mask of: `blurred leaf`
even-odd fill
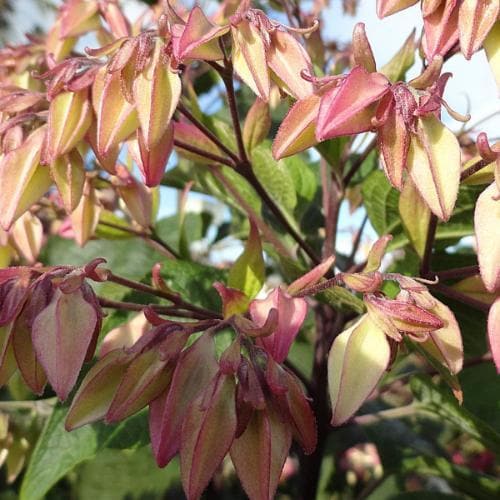
[[[497,376],[495,368],[492,362],[487,362],[465,368],[460,374],[460,379],[464,393],[464,407],[493,427],[498,432],[500,432],[500,398],[491,396],[500,394],[500,377]]]
[[[78,500],[93,500],[101,498],[107,500],[120,500],[124,499],[133,500],[142,500],[160,498],[167,488],[180,487],[180,479],[178,461],[174,460],[164,469],[158,468],[153,458],[150,447],[146,446],[133,450],[119,450],[103,449],[94,459],[83,464],[78,471],[78,478],[74,488]]]
[[[212,219],[211,213],[206,212],[199,213],[186,213],[184,217],[184,234],[185,242],[188,246],[193,242],[198,241],[204,238]],[[181,239],[180,228],[179,224],[180,220],[179,214],[174,215],[160,220],[155,224],[155,229],[159,237],[167,242],[174,250],[179,251],[179,247]]]
[[[500,453],[500,434],[495,431],[490,425],[474,415],[464,407],[460,407],[456,400],[447,392],[443,389],[435,385],[428,376],[414,376],[411,381],[411,389],[416,398],[423,404],[423,408],[434,416],[444,420],[463,432],[467,433],[482,443],[488,448],[495,453]]]
[[[64,427],[64,421],[67,411],[67,407],[56,407],[47,422],[38,440],[30,460],[20,491],[20,500],[36,500],[44,497],[45,493],[63,477],[84,461],[94,458],[97,452],[106,447],[120,449],[135,448],[149,443],[149,436],[146,412],[142,412],[115,426],[100,423],[86,426],[71,432],[67,432]]]
[[[73,240],[64,239],[57,236],[50,236],[40,258],[45,265],[80,265],[85,264],[98,257],[104,257],[107,261],[106,266],[112,269],[114,273],[131,279],[140,280],[150,271],[153,264],[164,259],[163,255],[158,253],[142,240],[138,238],[131,238],[120,240],[91,240],[82,248],[76,245]],[[121,299],[129,290],[123,287],[110,283],[91,283],[98,293],[103,293],[108,299]]]
[[[218,180],[214,177],[206,166],[200,165],[185,159],[180,159],[178,165],[166,173],[162,180],[162,185],[164,185],[180,189],[184,187],[185,183],[191,180],[195,181],[191,191],[207,194],[215,197],[246,216],[246,212],[242,209],[241,205],[235,201],[232,196]],[[258,214],[260,214],[262,202],[255,191],[251,186],[244,178],[229,167],[221,165],[220,169],[222,173],[245,200]]]
[[[497,478],[481,474],[465,467],[461,467],[453,464],[447,459],[442,457],[422,456],[414,458],[403,460],[403,472],[420,474],[426,476],[431,476],[440,477],[444,479],[453,487],[460,491],[469,495],[476,500],[490,500],[499,496],[500,492],[500,483]]]

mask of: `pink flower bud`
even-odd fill
[[[280,364],[286,359],[290,348],[301,327],[307,312],[307,304],[304,298],[293,298],[286,292],[278,288],[268,294],[267,298],[261,300],[257,299],[251,302],[249,309],[250,315],[253,321],[259,326],[264,325],[271,310],[275,308],[278,312],[278,324],[276,330],[269,336],[260,338],[256,341]]]

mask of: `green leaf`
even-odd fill
[[[97,452],[106,447],[120,449],[133,448],[143,446],[149,442],[149,437],[146,412],[142,412],[115,426],[106,425],[102,423],[85,426],[72,432],[67,432],[64,427],[64,421],[67,411],[67,407],[56,407],[47,422],[37,442],[24,477],[20,493],[20,500],[37,500],[44,497],[47,492],[62,478],[82,462],[94,458]]]
[[[467,433],[482,443],[488,448],[495,453],[500,453],[500,434],[488,424],[474,415],[464,407],[459,406],[458,402],[447,392],[433,383],[430,377],[426,376],[414,376],[411,381],[411,388],[414,395],[422,404],[422,408],[435,417],[437,417],[447,422],[463,432]]]
[[[404,81],[406,73],[413,65],[415,61],[415,52],[416,48],[415,35],[415,31],[414,29],[401,47],[394,55],[389,62],[382,67],[379,71],[390,79],[391,82]]]
[[[192,192],[198,192],[213,196],[222,202],[237,210],[246,216],[246,213],[239,203],[236,202],[232,196],[221,183],[217,180],[206,166],[200,165],[192,161],[181,158],[177,166],[166,173],[162,180],[162,185],[173,187],[178,189],[182,189],[187,181],[193,180],[194,184],[192,188]],[[261,213],[262,202],[257,194],[250,184],[240,175],[231,168],[226,166],[221,166],[220,171],[228,180],[234,188],[257,214]]]
[[[174,291],[180,293],[183,298],[194,304],[214,310],[220,310],[220,299],[213,286],[214,281],[226,281],[226,275],[225,271],[193,262],[174,260],[162,260],[161,275],[169,287]]]
[[[285,166],[284,162],[274,160],[271,153],[270,142],[267,140],[252,149],[251,158],[254,172],[257,177],[271,197],[275,200],[277,204],[290,214],[292,213],[297,203],[297,198],[294,183],[289,171]]]
[[[50,236],[40,258],[45,265],[83,265],[98,257],[104,257],[107,262],[106,266],[113,270],[117,274],[135,280],[140,280],[150,271],[153,264],[164,260],[164,256],[158,253],[139,238],[132,238],[116,240],[90,240],[83,249],[76,245],[73,240],[64,239],[57,236]],[[123,287],[110,283],[92,283],[95,290],[111,299],[121,299],[129,290]]]
[[[146,446],[133,450],[117,450],[105,449],[98,453],[94,459],[83,464],[78,470],[78,478],[74,488],[77,500],[93,500],[101,498],[107,500],[143,500],[147,498],[161,498],[163,493],[167,490],[176,487],[180,490],[180,479],[178,461],[174,460],[164,469],[158,468],[153,458],[150,447]]]
[[[403,472],[443,478],[453,487],[460,491],[469,495],[476,500],[489,500],[493,498],[498,498],[500,491],[500,483],[497,478],[478,473],[469,468],[458,466],[453,464],[447,459],[442,457],[424,456],[407,459],[402,462],[403,468]]]
[[[170,245],[176,251],[180,251],[181,242],[189,247],[192,242],[198,241],[204,238],[212,219],[211,213],[205,212],[199,213],[189,213],[185,214],[183,224],[183,230],[181,235],[180,218],[178,214],[159,220],[156,225],[155,229],[159,237]]]
[[[324,141],[314,147],[339,176],[341,175],[340,168],[340,160],[345,146],[350,139],[347,137],[340,137]]]
[[[281,160],[293,181],[297,197],[297,205],[295,209],[297,216],[300,218],[314,200],[319,186],[318,173],[319,169],[303,159],[298,155],[295,155]]]
[[[465,368],[459,375],[464,394],[464,406],[470,411],[489,424],[498,432],[500,432],[500,398],[491,396],[500,394],[500,377],[497,376],[494,365],[491,362]]]
[[[331,288],[321,292],[316,297],[322,302],[330,305],[334,308],[343,311],[353,311],[361,315],[365,310],[364,302],[355,295],[344,288],[337,286]]]
[[[391,233],[394,237],[388,247],[389,251],[408,245],[409,240],[404,231],[399,212],[399,192],[390,185],[385,176],[380,170],[376,170],[367,177],[362,186],[362,192],[366,210],[371,224],[379,235]],[[455,243],[459,239],[473,233],[473,213],[476,199],[480,191],[477,186],[465,186],[460,188],[456,207],[450,220],[446,223],[440,222],[437,227],[436,234],[436,240],[443,243],[437,246],[445,247]]]
[[[371,224],[379,235],[388,234],[396,235],[403,233],[403,229],[399,215],[399,210],[398,206],[399,198],[399,193],[388,182],[383,172],[376,170],[369,175],[365,180],[362,186],[362,192],[366,210]]]
[[[253,299],[261,289],[265,280],[265,266],[262,253],[262,246],[257,227],[251,222],[250,233],[244,251],[238,258],[231,269],[228,278],[228,286],[240,290],[247,296],[249,300]]]

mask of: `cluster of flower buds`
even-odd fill
[[[87,278],[100,279],[94,269],[103,260],[99,259],[82,268],[64,267],[45,268],[14,267],[0,270],[0,322],[1,342],[0,365],[0,384],[5,384],[17,368],[28,387],[36,394],[41,395],[48,381],[60,400],[65,400],[75,385],[79,373],[84,362],[92,359],[101,325],[102,313],[98,300],[91,287],[87,282]]]
[[[0,52],[0,71],[3,83],[0,92],[0,182],[8,194],[0,198],[0,225],[6,231],[49,191],[57,193],[56,205],[63,207],[74,238],[82,246],[93,236],[103,209],[95,173],[84,168],[84,157],[90,145],[96,166],[119,179],[113,185],[119,195],[123,196],[132,220],[143,227],[148,225],[151,214],[144,205],[151,202],[149,192],[137,188],[138,183],[116,163],[120,149],[125,143],[129,157],[139,166],[143,184],[151,188],[159,185],[174,145],[174,129],[172,118],[181,96],[181,70],[194,60],[229,62],[222,37],[232,37],[232,64],[237,74],[265,101],[269,99],[271,83],[298,100],[313,93],[313,84],[301,77],[301,71],[312,72],[312,65],[308,55],[293,33],[306,34],[316,29],[317,22],[309,29],[288,28],[267,18],[262,11],[251,8],[248,0],[238,7],[227,5],[215,16],[221,23],[216,26],[197,5],[187,13],[178,13],[168,2],[160,9],[149,11],[156,22],[156,28],[142,29],[145,18],[132,25],[126,20],[115,0],[70,0],[62,5],[57,21],[45,39],[31,39],[29,44],[18,47],[7,47]],[[86,50],[87,56],[72,53],[78,39],[89,32],[96,32],[100,48]],[[191,135],[180,122],[175,128],[175,135],[182,143],[191,142]]]
[[[164,467],[179,453],[183,486],[188,498],[199,498],[228,452],[244,488],[251,498],[270,498],[274,495],[293,437],[303,448],[305,453],[312,453],[317,445],[315,418],[302,384],[294,374],[282,365],[306,316],[307,306],[305,299],[291,296],[318,282],[332,265],[333,259],[328,259],[284,290],[279,288],[270,292],[265,299],[244,300],[243,293],[219,283],[214,284],[222,299],[225,319],[199,334],[205,327],[195,323],[180,323],[162,319],[146,307],[144,319],[141,315],[107,334],[101,345],[100,358],[87,374],[74,398],[66,419],[67,430],[102,419],[110,423],[119,421],[149,405],[149,418],[152,447],[158,465]],[[230,345],[217,357],[214,338],[217,331],[230,326],[236,334]],[[153,325],[150,329],[145,318]]]
[[[424,24],[423,48],[428,61],[432,61],[436,54],[445,57],[459,48],[467,60],[484,45],[487,51],[495,36],[494,31],[498,31],[500,27],[495,25],[498,20],[500,12],[500,5],[498,1],[494,0],[421,0],[421,7]],[[377,0],[377,14],[381,18],[391,15],[419,2],[419,0]]]
[[[286,157],[326,139],[372,131],[377,133],[382,165],[388,179],[395,188],[402,190],[407,179],[411,178],[429,209],[442,220],[448,220],[454,208],[459,186],[461,163],[460,146],[455,136],[439,119],[443,105],[454,118],[464,121],[468,119],[449,109],[442,97],[450,72],[440,75],[443,62],[442,56],[437,56],[422,74],[407,84],[400,82],[392,83],[388,76],[377,71],[373,54],[363,24],[359,22],[353,32],[353,54],[356,66],[346,75],[328,76],[321,79],[311,77],[318,87],[314,94],[296,102],[282,123],[273,143],[273,153],[276,158]]]
[[[348,420],[359,408],[372,392],[385,372],[390,368],[405,337],[414,342],[418,342],[425,351],[443,365],[453,375],[461,370],[463,362],[463,348],[459,326],[451,310],[431,295],[424,284],[414,279],[397,274],[379,272],[380,262],[387,244],[391,238],[386,236],[375,243],[363,272],[354,274],[345,273],[336,276],[336,280],[343,283],[350,288],[363,294],[367,312],[334,340],[329,356],[329,388],[332,405],[332,425],[340,425]],[[384,280],[392,280],[398,284],[400,290],[396,298],[392,299],[379,290]]]

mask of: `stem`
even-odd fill
[[[178,140],[174,140],[174,145],[180,148],[198,155],[203,157],[209,160],[211,160],[217,163],[223,164],[234,168],[234,162],[230,159],[217,155],[205,150],[196,147]]]
[[[162,249],[167,251],[170,258],[179,258],[178,253],[156,234],[156,232],[151,228],[149,229],[153,232],[151,234],[118,224],[106,221],[99,221],[99,224],[105,226],[119,230],[144,239],[145,240],[150,241],[160,246]]]
[[[473,276],[479,274],[479,265],[473,265],[471,266],[466,266],[458,268],[437,272],[432,272],[441,280],[446,280],[459,278],[463,278]]]
[[[317,426],[317,449],[310,455],[301,457],[300,465],[301,491],[300,498],[316,498],[321,466],[328,436],[330,429],[330,411],[328,401],[327,388],[328,384],[327,369],[328,352],[335,336],[341,332],[344,326],[344,318],[341,313],[333,311],[329,306],[321,305],[316,311],[317,329],[312,380],[313,410],[316,416]]]
[[[460,181],[462,182],[466,179],[474,174],[483,168],[492,163],[490,160],[481,159],[463,171],[461,173],[460,177]]]
[[[187,318],[207,321],[206,315],[191,311],[183,311],[176,308],[177,307],[164,306],[156,304],[141,304],[129,302],[116,301],[103,297],[99,297],[99,302],[102,307],[130,311],[142,311],[145,307],[149,307],[159,314],[163,314],[183,318]],[[213,320],[207,320],[211,322],[208,326],[213,326]]]
[[[177,107],[177,110],[189,119],[193,125],[197,128],[209,139],[220,149],[236,163],[238,163],[239,159],[231,150],[224,145],[218,137],[195,117],[183,104],[179,103]]]
[[[346,174],[343,179],[343,186],[347,186],[352,179],[355,174],[369,155],[374,149],[377,143],[377,139],[375,136],[368,145],[353,164],[350,169]]]
[[[434,285],[429,285],[437,292],[449,298],[460,302],[485,313],[489,313],[490,305],[480,301],[472,298],[445,285],[439,283]]]
[[[151,295],[166,299],[175,304],[177,307],[203,315],[204,318],[220,319],[221,317],[218,313],[196,306],[185,301],[180,297],[174,293],[163,291],[142,283],[135,281],[116,275],[110,271],[108,271],[107,280],[114,283]]]
[[[347,260],[345,268],[349,269],[353,265],[357,251],[358,251],[364,229],[368,220],[368,215],[365,216],[356,234],[351,252]]]
[[[310,287],[302,289],[301,291],[294,295],[294,297],[302,297],[315,295],[320,292],[327,289],[332,287],[338,285],[340,282],[336,276],[316,284]]]
[[[432,254],[432,250],[434,243],[437,226],[437,218],[433,213],[430,218],[429,223],[426,240],[426,243],[420,269],[420,276],[424,277],[428,276],[430,271],[431,258]]]
[[[239,157],[233,158],[236,164],[235,170],[247,180],[257,192],[266,205],[274,215],[278,221],[294,239],[300,247],[316,265],[320,263],[320,259],[316,256],[314,251],[300,235],[291,225],[279,207],[269,195],[253,171],[252,166],[247,156],[243,140],[236,102],[233,79],[233,69],[231,61],[225,56],[223,68],[218,65],[212,65],[220,75],[226,88],[227,99],[230,111],[239,153]]]
[[[354,418],[352,423],[359,425],[369,425],[376,424],[384,420],[389,420],[402,418],[415,415],[419,410],[418,404],[412,403],[402,407],[384,410],[370,414],[362,415]]]
[[[247,216],[255,222],[266,240],[272,244],[279,252],[293,259],[293,253],[286,247],[282,243],[271,228],[265,223],[258,213],[256,213],[243,197],[234,184],[230,182],[224,175],[222,171],[216,166],[212,166],[211,171],[215,178],[219,180],[236,201],[241,208],[246,212]]]
[[[251,168],[250,163],[245,163],[238,166],[240,167],[237,171],[248,181],[257,192],[261,198],[279,222],[293,238],[299,246],[308,256],[315,265],[318,265],[321,261],[316,255],[313,249],[309,245],[292,226],[271,197],[269,195],[256,176]]]
[[[244,163],[248,163],[248,159],[245,148],[240,124],[234,88],[232,62],[226,58],[224,61],[226,71],[220,73],[226,89],[226,94],[236,138],[240,161]]]

